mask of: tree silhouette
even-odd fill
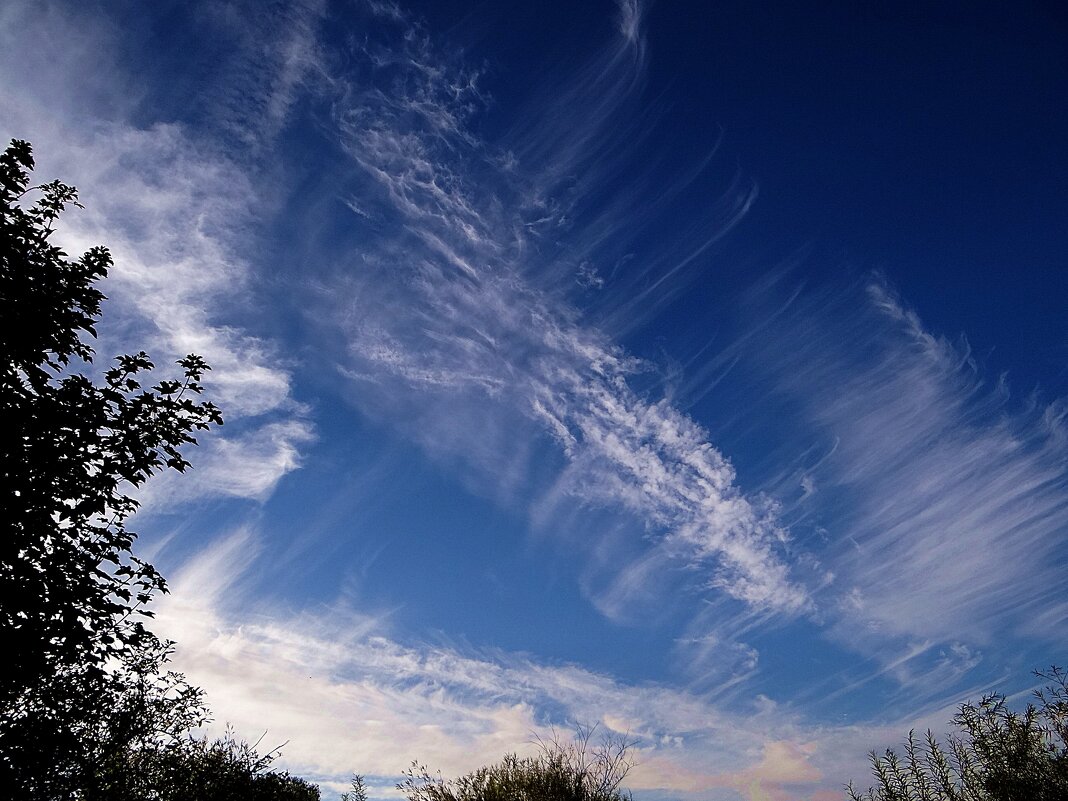
[[[0,356],[0,514],[7,533],[0,541],[0,621],[8,657],[0,682],[0,768],[11,786],[34,798],[67,795],[93,776],[108,749],[154,735],[143,726],[167,730],[203,719],[199,693],[173,673],[156,681],[169,649],[145,628],[146,603],[166,586],[156,569],[130,552],[136,535],[124,525],[138,504],[124,492],[163,468],[186,469],[181,447],[195,442],[193,432],[223,422],[214,405],[197,400],[206,363],[193,354],[178,362],[183,375],[143,388],[142,379],[154,366],[145,353],[119,357],[98,383],[91,379],[95,326],[104,297],[95,285],[113,263],[106,248],[96,247],[74,260],[51,241],[57,219],[68,205],[78,205],[76,190],[58,181],[31,188],[32,152],[28,142],[14,140],[0,157]],[[130,710],[132,699],[141,699],[141,711]]]
[[[166,667],[173,644],[161,641],[145,627],[149,600],[167,588],[159,572],[131,552],[136,535],[124,525],[138,505],[127,493],[163,469],[186,470],[182,448],[197,443],[193,433],[223,423],[218,408],[199,399],[207,364],[195,354],[179,360],[179,377],[152,381],[153,364],[144,352],[117,357],[113,366],[94,378],[92,341],[104,297],[96,285],[113,263],[107,249],[96,246],[75,260],[51,242],[55,224],[66,206],[79,206],[75,189],[58,181],[31,188],[32,151],[28,142],[14,140],[0,157],[0,431],[0,514],[5,536],[0,537],[0,631],[5,647],[5,670],[0,673],[0,785],[10,797],[41,799],[125,799],[318,798],[317,789],[287,775],[265,771],[275,753],[262,757],[231,738],[209,743],[191,738],[188,732],[208,719],[201,691]]]

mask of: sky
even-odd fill
[[[102,242],[113,251],[98,358],[145,348],[161,365],[194,351],[212,364],[208,392],[227,420],[188,454],[194,470],[153,480],[140,494],[138,549],[168,577],[171,593],[157,603],[157,632],[178,642],[174,665],[205,690],[216,722],[264,744],[286,743],[280,765],[336,794],[355,770],[384,799],[412,760],[454,776],[582,724],[630,738],[637,763],[627,780],[639,801],[830,801],[850,778],[867,786],[866,751],[898,745],[910,728],[943,731],[958,704],[994,689],[1025,703],[1039,668],[1065,663],[1068,605],[1068,147],[1066,20],[1052,5],[611,1],[523,4],[371,1],[12,2],[0,6],[0,134],[33,142],[41,182],[57,177],[78,186],[84,209],[68,212],[57,235],[72,254]]]

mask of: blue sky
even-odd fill
[[[213,365],[211,392],[228,421],[193,453],[194,472],[150,483],[142,495],[141,546],[171,580],[172,593],[158,605],[160,632],[179,641],[176,664],[206,690],[217,721],[286,745],[285,766],[336,790],[355,769],[382,798],[413,758],[452,775],[531,746],[533,736],[585,722],[632,736],[639,762],[630,781],[639,798],[829,800],[849,778],[866,779],[865,751],[896,744],[910,727],[940,729],[960,701],[994,688],[1024,698],[1034,669],[1063,661],[1068,608],[1068,333],[1061,310],[1068,295],[1068,120],[1063,18],[1039,8],[613,2],[523,5],[305,2],[7,3],[0,12],[0,133],[34,142],[42,181],[57,176],[79,186],[86,209],[69,215],[61,235],[72,252],[102,241],[115,253],[99,353],[146,348],[161,362],[195,350]]]

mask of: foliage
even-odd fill
[[[132,753],[150,750],[171,749],[184,745],[185,732],[206,720],[201,691],[189,685],[180,674],[160,670],[170,653],[170,645],[157,642],[138,651],[127,650],[101,674],[86,665],[63,666],[51,679],[39,682],[24,694],[19,716],[6,719],[0,727],[0,757],[3,761],[3,778],[22,791],[21,797],[48,799],[77,797],[145,798],[133,790],[143,779],[125,773]]]
[[[1052,801],[1068,800],[1068,674],[1055,666],[1047,673],[1035,674],[1051,683],[1035,693],[1039,704],[1029,704],[1022,713],[1010,710],[1003,695],[987,695],[976,704],[965,703],[952,721],[960,732],[949,737],[946,745],[941,745],[929,730],[923,743],[918,743],[912,731],[908,734],[903,758],[890,749],[882,756],[870,754],[877,785],[861,795],[850,783],[847,791],[853,801]]]
[[[132,801],[136,799],[151,798],[161,801],[228,801],[239,798],[245,801],[318,801],[320,795],[317,787],[288,773],[268,770],[279,753],[276,749],[262,756],[258,753],[255,746],[238,740],[228,731],[224,736],[213,741],[188,738],[181,742],[128,752],[129,763],[115,774],[124,778],[132,777],[134,786],[124,786],[121,782],[91,797],[99,801]]]
[[[351,790],[340,795],[340,801],[368,801],[368,796],[366,787],[362,776],[358,774],[354,774],[351,783]]]
[[[429,774],[425,767],[415,762],[406,774],[406,779],[397,786],[410,801],[627,801],[631,795],[619,788],[633,763],[627,754],[629,743],[625,738],[604,737],[599,745],[592,744],[593,728],[581,729],[574,740],[566,742],[555,736],[549,741],[539,741],[542,753],[533,757],[521,758],[514,754],[508,755],[500,762],[450,781]]]
[[[144,352],[120,357],[96,384],[91,379],[95,326],[104,296],[93,284],[106,275],[112,259],[106,248],[94,247],[75,261],[51,242],[55,222],[67,205],[78,205],[76,190],[58,181],[30,188],[29,175],[34,163],[29,143],[14,140],[0,158],[0,342],[0,477],[0,517],[6,530],[0,541],[0,626],[7,648],[6,670],[0,678],[0,776],[33,798],[66,796],[89,780],[103,759],[125,747],[157,737],[171,738],[204,717],[200,693],[175,674],[159,674],[170,650],[143,625],[147,602],[166,585],[156,570],[130,552],[136,535],[124,526],[138,503],[123,492],[165,468],[182,471],[188,466],[179,449],[196,441],[192,433],[223,422],[214,405],[196,400],[207,365],[195,354],[178,361],[184,375],[143,388],[144,375],[155,367]],[[32,192],[39,198],[31,204],[23,200]]]
[[[154,366],[145,353],[123,356],[94,383],[92,339],[104,296],[95,285],[113,264],[108,250],[97,246],[75,260],[50,242],[58,217],[68,205],[78,206],[76,190],[58,181],[30,188],[29,176],[34,164],[30,144],[16,139],[0,157],[0,433],[0,516],[6,531],[0,542],[0,629],[6,648],[6,669],[0,676],[0,784],[12,798],[187,801],[235,798],[296,801],[319,798],[317,788],[287,774],[266,770],[277,753],[264,756],[230,736],[211,742],[188,736],[208,718],[201,691],[166,667],[173,644],[161,641],[144,626],[148,602],[167,587],[156,569],[131,553],[136,535],[124,525],[138,504],[126,493],[163,469],[186,470],[182,447],[196,443],[193,433],[223,423],[218,408],[197,398],[207,365],[195,354],[180,360],[181,377],[143,386]]]

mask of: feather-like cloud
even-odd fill
[[[551,282],[561,272],[537,227],[568,214],[552,195],[563,174],[581,171],[598,158],[597,139],[612,122],[641,76],[640,7],[630,3],[622,5],[622,37],[593,59],[594,68],[560,91],[562,102],[593,109],[536,168],[523,169],[545,143],[522,139],[510,152],[519,159],[506,170],[491,157],[494,149],[471,134],[468,120],[483,104],[478,76],[442,57],[418,28],[405,27],[386,53],[364,46],[372,77],[349,92],[335,110],[342,144],[368,176],[360,206],[392,219],[401,236],[369,238],[358,265],[338,283],[346,303],[343,326],[352,354],[345,374],[366,381],[369,391],[403,395],[403,416],[419,418],[420,438],[429,439],[442,422],[426,420],[463,402],[480,405],[479,419],[495,414],[524,421],[514,435],[555,440],[567,465],[554,491],[582,504],[606,505],[635,515],[674,560],[707,571],[705,584],[757,608],[795,614],[811,606],[806,589],[792,577],[781,550],[790,535],[777,521],[773,502],[744,494],[728,459],[710,443],[706,430],[667,401],[640,394],[630,383],[645,367],[592,325],[584,324],[575,306]],[[477,427],[459,441],[479,438]]]

